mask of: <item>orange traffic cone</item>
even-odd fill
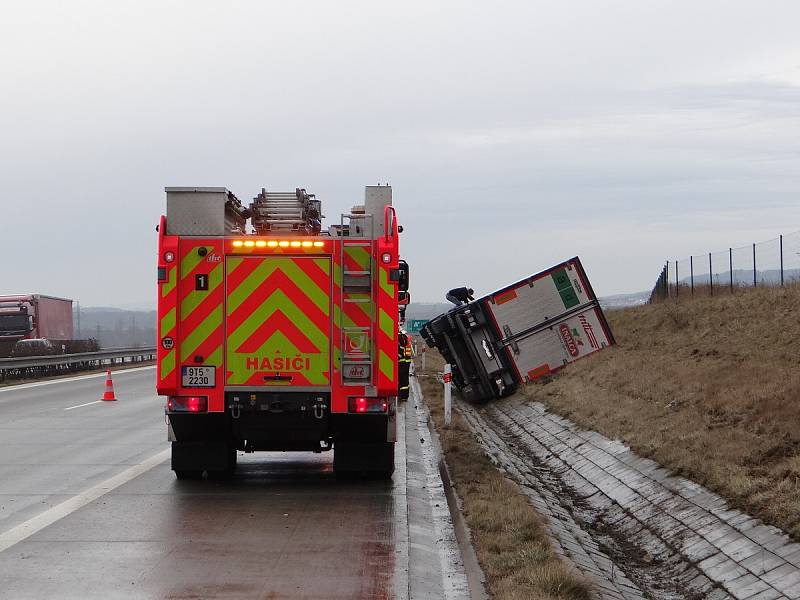
[[[105,391],[102,397],[102,401],[116,401],[113,384],[111,376],[110,368],[107,372],[107,376],[105,386]]]

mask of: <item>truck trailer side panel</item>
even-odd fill
[[[506,345],[506,349],[516,369],[518,378],[521,382],[529,382],[611,345],[612,342],[605,327],[603,316],[596,307],[591,308],[555,322],[526,336],[518,338]]]
[[[566,312],[595,300],[592,290],[585,282],[585,277],[577,259],[572,259],[554,268],[528,278],[489,295],[485,303],[499,329],[500,337],[509,338],[531,329]]]
[[[74,339],[72,300],[36,295],[34,297],[37,307],[34,321],[35,331],[35,337],[44,338],[52,340],[70,340]]]

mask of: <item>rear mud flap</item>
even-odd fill
[[[172,453],[171,468],[175,471],[226,471],[229,467],[230,451],[227,443],[217,442],[172,442]]]
[[[394,470],[394,443],[388,442],[367,443],[363,442],[336,442],[334,446],[334,471],[339,475],[357,474],[362,473],[390,477]]]
[[[393,398],[392,402],[393,404],[391,409],[387,423],[387,432],[386,441],[392,443],[396,442],[397,438],[397,417],[396,404],[397,400]]]

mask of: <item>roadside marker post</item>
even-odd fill
[[[450,425],[451,421],[451,410],[452,406],[451,387],[452,377],[451,366],[448,362],[444,367],[443,379],[444,387],[444,403],[445,425]]]
[[[421,370],[424,372],[426,369],[426,348],[424,347],[422,348],[421,359]]]

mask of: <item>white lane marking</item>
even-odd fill
[[[82,407],[91,405],[102,402],[102,400],[99,400],[90,402],[78,405],[69,407],[64,409],[66,411],[71,410]]]
[[[101,373],[49,380],[48,381],[14,385],[4,386],[0,387],[0,393],[9,391],[13,391],[66,382],[76,381],[94,378],[105,377],[106,373],[101,371]],[[155,369],[157,365],[149,365],[147,366],[114,371],[112,368],[112,374],[117,375],[130,372],[135,372],[150,369]]]
[[[0,552],[2,552],[99,498],[166,461],[170,454],[170,449],[166,449],[161,452],[92,487],[30,519],[20,524],[0,535]]]

